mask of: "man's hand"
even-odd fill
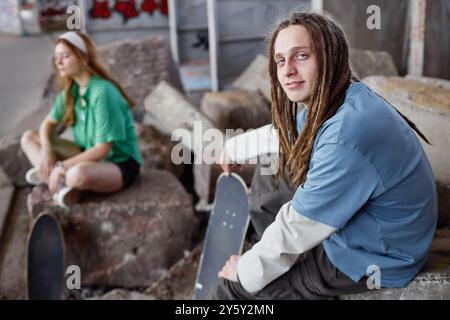
[[[218,274],[219,277],[235,282],[238,282],[237,271],[237,264],[240,257],[240,256],[236,255],[232,255],[227,261],[220,272]]]

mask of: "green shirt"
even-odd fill
[[[105,160],[115,163],[120,163],[126,161],[131,157],[140,164],[142,164],[142,160],[138,145],[138,141],[132,113],[126,100],[115,85],[109,81],[97,76],[92,76],[89,81],[87,88],[83,96],[78,95],[79,87],[75,82],[71,89],[74,97],[75,105],[75,123],[72,128],[75,141],[79,146],[85,149],[89,149],[99,143],[105,143],[112,142],[112,149]],[[55,121],[61,122],[64,116],[66,108],[65,97],[65,93],[63,90],[58,96],[49,114]],[[81,103],[82,98],[87,102],[84,108]]]

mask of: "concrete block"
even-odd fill
[[[0,187],[10,186],[11,184],[10,180],[9,179],[3,170],[1,166],[0,168]]]
[[[170,171],[178,178],[182,176],[184,169],[184,164],[176,165],[171,161],[171,155],[172,149],[176,144],[176,142],[171,141],[169,136],[163,134],[157,129],[151,126],[140,124],[136,124],[139,141],[139,146],[143,160],[141,168],[142,175],[143,174],[156,168],[158,169]]]
[[[447,273],[432,273],[426,272],[420,274],[405,288],[382,289],[370,291],[365,293],[346,296],[341,296],[340,299],[345,300],[450,300],[450,275]]]
[[[54,206],[50,192],[43,186],[35,186],[28,197],[28,212],[33,218],[44,209],[56,215],[62,226],[66,248],[66,265],[74,264],[80,266],[82,273],[81,285],[105,285],[126,288],[133,288],[151,285],[155,281],[183,256],[183,252],[192,248],[192,239],[198,231],[197,219],[194,214],[191,197],[176,178],[170,172],[155,169],[140,176],[132,186],[118,193],[108,194],[84,193],[79,202],[66,211]]]
[[[360,79],[364,78],[371,75],[398,76],[398,72],[391,56],[388,52],[382,51],[378,51],[355,49],[350,49],[350,62],[354,75]]]
[[[144,293],[153,296],[161,300],[189,300],[193,297],[198,266],[203,247],[203,243],[201,242],[191,251],[186,251],[185,256],[176,263],[172,268],[150,287],[146,289]]]
[[[191,139],[183,139],[183,143],[192,151],[196,154],[201,154],[204,143],[203,134],[205,130],[215,128],[214,124],[194,106],[180,93],[172,87],[167,82],[163,81],[145,98],[145,108],[147,113],[144,117],[144,123],[152,125],[167,135],[180,139],[183,137],[181,132],[176,129],[186,129],[191,136]],[[198,126],[194,130],[194,124]]]
[[[251,128],[255,129],[271,122],[271,113],[269,104],[259,92],[244,90],[239,90],[233,89],[233,90],[218,92],[209,92],[204,95],[201,104],[201,111],[211,119],[215,124],[219,128],[223,131],[227,129],[239,129],[246,130]]]
[[[155,300],[157,299],[153,296],[141,293],[136,291],[132,291],[121,289],[115,289],[99,297],[95,297],[87,299],[88,300]]]
[[[438,200],[439,218],[439,226],[442,227],[449,227],[450,225],[450,185],[445,185],[438,182],[436,185],[437,185]]]
[[[0,187],[0,240],[5,229],[5,226],[7,218],[8,218],[8,214],[15,188],[12,186],[4,186]]]
[[[271,102],[270,82],[270,78],[268,70],[268,59],[263,55],[259,54],[253,61],[236,80],[232,83],[232,87],[239,89],[247,90],[252,91],[260,91],[267,100]]]

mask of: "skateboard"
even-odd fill
[[[61,299],[63,287],[65,267],[64,266],[64,240],[61,228],[58,222],[54,216],[45,212],[41,212],[36,218],[32,225],[27,244],[27,289],[28,299],[33,300],[57,300]]]
[[[211,290],[219,280],[218,273],[222,268],[227,260],[232,255],[241,253],[245,237],[249,222],[249,203],[247,186],[240,176],[234,173],[228,176],[223,173],[219,176],[216,186],[214,201],[208,224],[201,257],[197,274],[194,296],[194,300],[201,300],[206,299]]]

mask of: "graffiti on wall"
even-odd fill
[[[115,0],[115,4],[111,7],[110,0],[94,0],[93,7],[90,9],[89,14],[92,19],[107,19],[111,18],[113,12],[118,12],[122,17],[125,24],[129,19],[135,18],[139,16],[141,12],[151,14],[149,15],[153,16],[154,12],[159,11],[163,15],[168,16],[168,0],[143,0],[138,6],[135,0]]]

